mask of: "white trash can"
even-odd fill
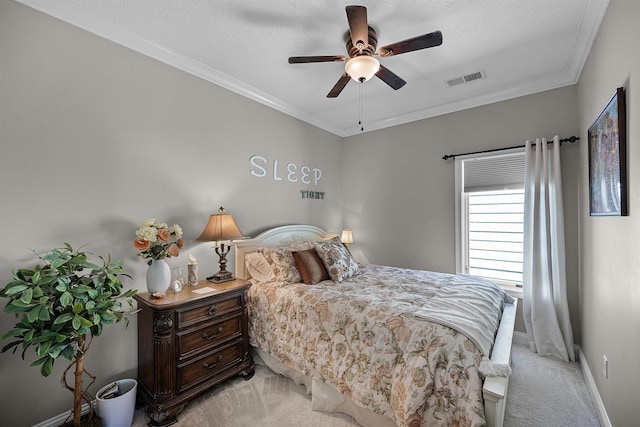
[[[133,379],[123,379],[107,385],[100,389],[96,395],[98,414],[101,419],[103,427],[131,427],[134,418],[137,389],[137,381]],[[114,383],[118,388],[117,396],[109,398],[104,398],[108,391],[114,387]]]

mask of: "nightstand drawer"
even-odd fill
[[[183,366],[178,366],[177,381],[178,392],[185,390],[224,371],[225,367],[229,367],[242,362],[242,339],[219,350],[199,358]]]
[[[228,340],[241,335],[241,322],[242,318],[241,313],[239,313],[228,320],[212,323],[180,336],[178,342],[178,348],[179,360],[182,360],[201,350],[213,347]]]
[[[209,320],[213,318],[233,311],[242,309],[242,297],[239,295],[234,296],[236,297],[221,300],[194,308],[182,311],[178,309],[178,328],[180,329],[200,322]]]

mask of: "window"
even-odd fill
[[[485,277],[497,281],[522,283],[523,241],[524,189],[517,190],[504,190],[466,193],[466,208],[467,212],[466,221],[468,225],[466,263],[468,274]]]
[[[484,277],[508,288],[522,285],[524,197],[524,151],[520,149],[497,153],[456,157],[456,272]]]

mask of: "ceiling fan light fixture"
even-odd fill
[[[368,25],[367,10],[365,6],[351,5],[345,8],[350,29],[343,36],[347,53],[350,59],[342,55],[300,56],[289,57],[289,64],[297,64],[319,62],[342,62],[346,60],[345,70],[327,95],[327,98],[336,98],[351,80],[362,83],[372,78],[374,75],[394,90],[398,90],[406,84],[404,80],[377,61],[378,56],[384,57],[395,56],[406,53],[442,45],[442,33],[437,31],[386,45],[376,52],[378,42],[376,30]]]
[[[376,74],[380,68],[380,63],[376,58],[366,55],[362,55],[351,58],[345,65],[345,70],[354,81],[363,82],[368,80]]]

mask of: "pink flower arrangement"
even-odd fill
[[[136,238],[134,241],[134,248],[140,252],[137,255],[148,259],[147,263],[151,266],[152,260],[164,259],[166,257],[177,257],[184,244],[182,237],[182,230],[180,226],[175,223],[171,228],[165,223],[159,223],[154,219],[146,219],[140,224],[139,228],[136,232]]]

